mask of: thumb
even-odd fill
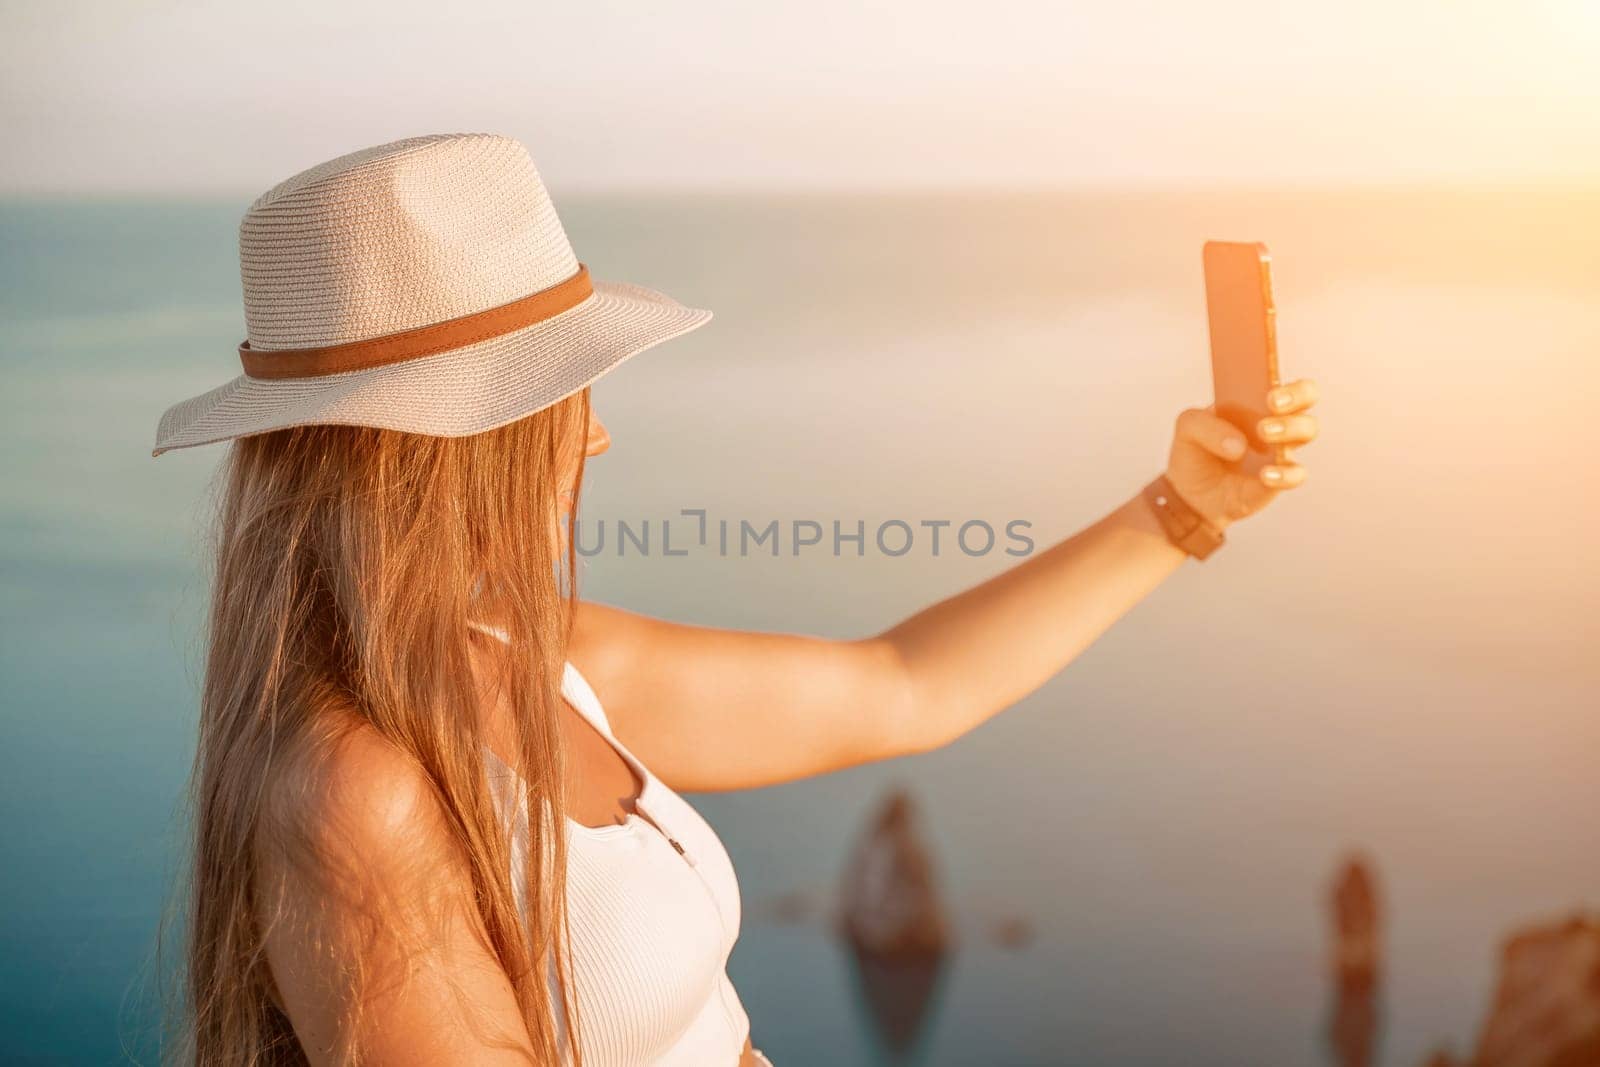
[[[1216,457],[1230,462],[1240,459],[1246,452],[1248,443],[1243,433],[1225,419],[1206,409],[1192,408],[1181,413],[1176,424],[1175,443],[1189,443]]]

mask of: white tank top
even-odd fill
[[[562,684],[563,697],[608,740],[644,785],[625,823],[591,828],[568,817],[567,901],[573,983],[586,1064],[597,1067],[733,1067],[737,1064],[749,1030],[748,1016],[726,973],[726,962],[739,933],[741,915],[739,891],[731,861],[712,827],[684,800],[659,780],[614,736],[598,698],[574,666],[567,663]],[[529,837],[520,776],[486,748],[490,784],[511,833],[513,885],[520,905],[526,904],[525,860]]]

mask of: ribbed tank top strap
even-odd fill
[[[602,733],[614,739],[609,721],[597,696],[587,681],[571,662],[567,661],[564,666],[561,690],[563,697]],[[470,627],[495,637],[502,642],[509,642],[508,636],[502,628],[478,622],[469,622]]]
[[[569,660],[565,665],[562,686],[562,692],[567,701],[597,728],[608,737],[614,738],[608,719],[597,696],[587,681],[574,665]]]

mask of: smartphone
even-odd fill
[[[1215,412],[1244,432],[1250,447],[1240,462],[1241,469],[1250,473],[1268,464],[1285,462],[1284,445],[1265,442],[1256,434],[1256,422],[1271,413],[1267,406],[1267,393],[1279,383],[1274,309],[1268,248],[1262,243],[1208,241],[1202,246],[1214,386]]]

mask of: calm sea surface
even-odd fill
[[[1351,846],[1375,857],[1390,920],[1380,1062],[1411,1066],[1440,1041],[1468,1047],[1489,993],[1498,941],[1517,925],[1600,904],[1600,701],[1596,384],[1600,384],[1600,193],[1414,191],[1122,196],[558,198],[576,248],[598,276],[650,284],[718,313],[711,326],[634,360],[595,391],[616,443],[591,469],[585,520],[654,525],[697,507],[714,520],[866,522],[868,554],[759,554],[597,555],[586,565],[586,595],[643,611],[711,624],[861,636],[1003,567],[1006,556],[876,552],[870,533],[884,520],[1027,521],[1042,546],[1120,503],[1160,467],[1173,414],[1209,397],[1198,245],[1205,238],[1264,239],[1274,248],[1285,371],[1320,379],[1325,439],[1308,450],[1309,487],[1233,533],[1224,553],[1186,568],[1045,690],[945,750],[779,789],[696,798],[736,859],[749,912],[731,967],[761,1044],[781,1067],[888,1063],[851,962],[816,913],[794,922],[768,903],[791,893],[827,901],[861,820],[892,784],[915,791],[960,938],[906,1062],[933,1064],[1324,1064],[1326,881]],[[162,407],[232,376],[242,327],[233,241],[243,202],[9,202],[0,208],[0,1061],[100,1064],[151,1046],[151,951],[180,853],[179,799],[192,747],[204,592],[199,534],[217,448],[148,456]],[[1004,915],[1028,919],[1033,941],[1005,949],[986,933]]]

